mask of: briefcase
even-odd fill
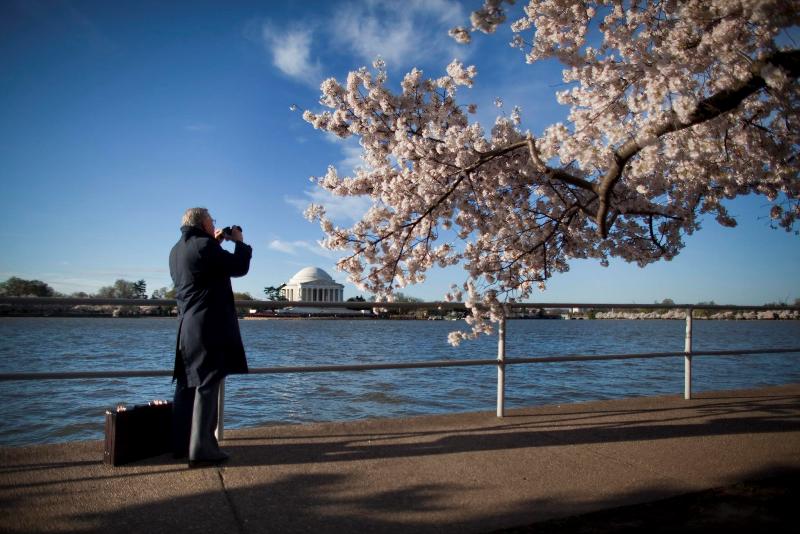
[[[105,438],[104,463],[114,466],[121,465],[135,461],[160,455],[172,451],[172,403],[167,401],[152,401],[146,405],[137,405],[131,408],[121,405],[112,410],[107,410],[105,414]]]

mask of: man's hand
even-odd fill
[[[243,234],[239,227],[234,225],[231,229],[231,234],[226,238],[232,241],[239,242],[243,242]]]
[[[214,232],[214,236],[216,240],[220,243],[225,239],[224,233],[223,233],[222,229],[215,229]]]

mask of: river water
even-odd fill
[[[226,382],[225,424],[227,429],[260,425],[473,411],[494,411],[496,399],[496,369],[491,366],[472,367],[299,374],[232,376]],[[497,337],[483,337],[454,349],[446,343],[447,332],[467,326],[461,321],[319,320],[247,320],[239,322],[251,367],[319,365],[497,357]],[[171,369],[174,355],[176,318],[0,318],[0,372],[98,370]],[[131,405],[172,397],[171,379],[160,378],[23,381],[0,381],[0,445],[18,445],[102,438],[104,410],[121,402]],[[683,394],[683,357],[648,360],[603,361],[509,366],[506,371],[506,408],[638,396]],[[507,357],[683,351],[685,322],[681,321],[601,321],[515,320],[507,322]],[[800,354],[694,358],[693,385],[695,391],[723,390],[800,382]],[[800,321],[694,321],[694,350],[800,347]]]

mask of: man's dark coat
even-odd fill
[[[170,273],[175,286],[180,320],[177,339],[173,379],[185,376],[188,387],[197,387],[209,379],[220,379],[229,374],[249,372],[240,333],[230,278],[243,276],[248,272],[252,251],[251,247],[241,242],[235,242],[235,251],[231,253],[222,248],[219,243],[200,228],[183,226],[181,237],[170,253]]]

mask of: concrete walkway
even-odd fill
[[[679,397],[640,398],[513,410],[504,420],[482,413],[229,430],[224,446],[234,457],[226,467],[192,470],[166,456],[114,469],[102,464],[102,443],[92,442],[0,449],[0,532],[316,532],[483,532],[673,496],[800,469],[800,384],[745,391],[708,393],[688,402]]]

